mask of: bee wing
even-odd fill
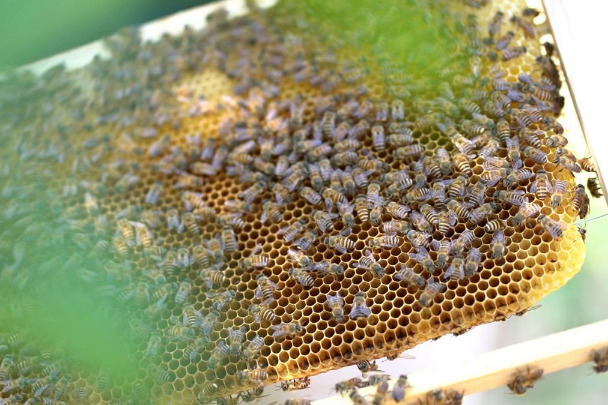
[[[547,190],[549,193],[553,193],[554,192],[554,188],[550,181],[546,181],[546,186]]]
[[[535,194],[538,188],[538,180],[534,180],[530,187],[530,192]]]
[[[340,254],[343,254],[347,252],[347,251],[346,247],[340,244],[335,244],[334,247]]]
[[[352,229],[350,228],[347,228],[343,229],[340,233],[340,235],[345,237],[349,236],[352,232]]]
[[[523,165],[523,163],[521,159],[517,159],[514,163],[513,161],[513,168],[516,169],[520,169]]]
[[[449,211],[449,224],[450,226],[454,226],[458,218],[457,214],[455,212],[451,211]]]
[[[357,317],[366,317],[370,315],[371,311],[367,306],[363,305],[353,305],[349,315],[353,319]]]
[[[503,244],[505,239],[504,236],[504,232],[502,229],[498,229],[500,230],[496,231],[493,237],[493,242]]]
[[[419,262],[425,258],[427,256],[419,252],[417,253],[408,253],[409,257]]]
[[[442,278],[445,279],[451,278],[451,277],[456,271],[456,269],[454,265],[452,263],[445,272]]]

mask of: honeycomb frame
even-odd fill
[[[436,295],[429,307],[419,305],[419,289],[394,280],[400,264],[406,264],[420,274],[422,266],[406,256],[413,248],[406,238],[399,247],[374,251],[386,274],[379,278],[363,268],[353,266],[369,248],[364,241],[383,233],[378,227],[357,219],[351,231],[358,236],[352,251],[339,255],[323,242],[305,251],[316,262],[331,261],[346,267],[343,276],[315,276],[312,286],[305,288],[290,277],[287,271],[294,266],[287,256],[289,246],[276,234],[280,229],[312,213],[312,206],[295,192],[280,222],[265,227],[258,217],[262,200],[273,197],[270,192],[254,198],[255,211],[243,216],[244,224],[237,234],[237,250],[225,257],[223,288],[236,287],[237,298],[230,303],[208,337],[209,341],[197,364],[186,359],[184,352],[188,345],[181,340],[168,341],[160,358],[171,374],[172,381],[154,385],[150,392],[162,402],[195,402],[203,387],[218,383],[219,393],[211,393],[208,399],[255,387],[238,381],[238,372],[247,369],[248,362],[223,359],[217,369],[206,365],[213,352],[213,342],[229,340],[228,329],[247,325],[246,342],[257,335],[265,339],[261,354],[253,363],[266,370],[268,375],[263,384],[308,376],[363,361],[397,354],[424,341],[450,333],[462,333],[472,327],[524,311],[550,292],[560,287],[580,269],[584,256],[584,244],[574,224],[578,213],[571,207],[550,208],[546,198],[541,213],[568,224],[561,239],[553,240],[533,218],[518,233],[512,225],[504,228],[508,249],[500,267],[483,251],[482,270],[467,279],[447,281],[447,292]],[[151,187],[160,183],[164,191],[159,204],[151,204],[150,209],[183,207],[182,195],[172,191],[180,177],[176,172],[160,177],[157,156],[148,152],[163,134],[171,134],[171,146],[186,150],[192,145],[185,134],[221,134],[220,126],[234,111],[233,101],[220,96],[232,93],[233,83],[219,68],[207,67],[203,72],[185,74],[177,85],[162,83],[166,95],[178,95],[166,108],[180,119],[165,118],[157,127],[155,137],[133,136],[136,144],[129,151],[121,147],[125,139],[111,138],[113,153],[137,159],[139,182],[124,189],[109,187],[97,197],[98,207],[93,215],[79,193],[65,198],[64,205],[86,212],[85,218],[92,223],[97,214],[116,213],[127,207],[126,200],[142,206]],[[279,286],[271,308],[282,322],[300,321],[305,330],[304,334],[278,342],[271,336],[268,321],[255,322],[247,307],[256,301],[256,273],[244,270],[240,264],[260,242],[270,262],[262,271]],[[213,208],[219,216],[227,212],[224,203],[242,193],[251,184],[242,184],[221,172],[187,189],[202,193],[205,204]],[[345,301],[344,312],[349,314],[354,294],[365,289],[371,313],[368,318],[335,322],[325,302],[326,294],[340,292]],[[186,274],[193,285],[186,301],[207,316],[212,305],[196,266],[181,274],[165,273],[167,281],[178,284]],[[516,81],[522,65],[535,66],[534,55],[541,55],[540,43],[526,40],[519,32],[512,45],[526,44],[528,52],[518,58],[499,63],[501,70],[508,72],[507,80]],[[155,233],[155,245],[175,249],[191,242],[189,231],[169,231],[161,226]],[[323,92],[309,86],[288,82],[280,87],[281,96],[287,99],[298,94],[311,101]],[[145,271],[153,263],[142,247],[135,247],[125,256],[110,250],[116,261],[126,258]],[[449,144],[437,129],[415,135],[427,152]],[[490,245],[491,237],[479,227],[459,223],[446,236],[453,238],[470,227],[475,229],[474,247]],[[159,330],[167,330],[171,316],[182,316],[182,308],[172,307],[152,316]],[[197,240],[211,239],[221,231],[220,224],[208,223],[202,226]],[[80,73],[85,94],[92,94],[95,90],[87,87],[96,74],[86,69]],[[65,143],[82,144],[86,130],[81,129],[66,135]],[[507,220],[517,212],[517,206],[494,213],[497,219]],[[372,78],[366,81],[371,93],[383,94],[382,84]],[[479,16],[479,25],[485,27],[497,4],[483,8],[486,17]],[[110,401],[111,396],[94,392],[87,397],[91,403]],[[483,170],[479,157],[472,165],[472,180],[477,181]],[[395,170],[402,166],[390,156],[376,154]],[[92,168],[84,171],[87,179],[102,178],[103,172]],[[304,115],[304,123],[314,118],[313,105],[309,100]],[[59,193],[66,184],[51,178],[49,188]],[[186,31],[183,47],[187,49],[198,34]],[[566,174],[562,177],[571,187],[563,200],[572,200],[573,180]],[[522,9],[521,2],[511,2],[511,8],[500,8],[515,13]],[[552,176],[558,167],[551,162],[542,165]],[[336,235],[345,227],[336,221],[331,235]],[[523,166],[538,168],[535,162],[526,158]],[[66,170],[68,165],[59,162],[52,170]],[[110,127],[102,122],[95,135]],[[74,387],[88,385],[85,379],[74,383]],[[432,276],[439,281],[442,273],[439,269]],[[370,137],[362,142],[373,150]],[[185,60],[177,65],[187,67],[192,61]],[[84,146],[75,152],[87,153],[88,146]],[[214,103],[225,104],[224,108],[213,108]],[[152,377],[147,375],[142,379],[151,384]],[[492,195],[495,189],[491,187],[485,195]],[[57,119],[70,120],[61,113]],[[99,162],[111,161],[103,156]],[[392,219],[385,213],[383,221]],[[35,163],[31,170],[40,169]]]

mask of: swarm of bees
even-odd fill
[[[533,388],[534,384],[542,377],[543,373],[543,369],[535,366],[527,366],[525,369],[517,370],[513,375],[507,386],[513,393],[519,396],[524,395],[528,389]]]
[[[446,333],[434,315],[454,310],[449,319],[471,313],[470,319],[449,329],[457,332],[526,308],[548,290],[539,291],[519,308],[506,304],[511,272],[531,271],[516,253],[523,238],[538,252],[538,244],[549,244],[542,257],[554,277],[570,277],[562,269],[580,267],[577,254],[582,248],[568,226],[590,211],[585,186],[575,186],[572,173],[596,171],[590,159],[577,159],[567,148],[567,139],[556,117],[562,108],[561,83],[550,43],[539,48],[529,10],[509,16],[497,11],[487,27],[476,18],[491,13],[486,2],[466,2],[472,8],[451,2],[400,4],[366,29],[346,15],[342,32],[310,12],[317,4],[285,0],[266,11],[249,2],[250,14],[232,20],[222,8],[208,15],[203,31],[187,28],[180,36],[165,35],[156,43],[142,42],[136,29],[127,29],[105,40],[111,59],[98,58],[75,74],[58,65],[38,78],[23,72],[10,73],[0,84],[2,158],[0,162],[0,280],[15,291],[27,291],[38,276],[73,277],[107,301],[129,307],[123,331],[137,341],[134,360],[141,369],[125,389],[113,390],[107,374],[68,373],[53,356],[35,355],[23,339],[11,333],[0,335],[0,381],[7,381],[0,402],[84,403],[104,397],[121,404],[131,393],[141,402],[161,400],[234,403],[259,399],[265,385],[280,381],[286,390],[306,388],[307,376],[355,362],[364,374],[378,369],[372,360]],[[425,50],[410,42],[393,54],[387,47],[409,36],[373,30],[401,24],[403,15],[443,27],[437,35],[455,39],[447,53],[432,48],[425,62]],[[545,260],[565,240],[571,247],[558,266]],[[360,403],[366,402],[353,391],[364,383],[355,380],[335,388]],[[381,347],[370,340],[363,329],[376,325],[385,329]],[[421,313],[432,314],[430,331],[422,332],[417,325]],[[592,197],[602,193],[596,179],[587,184]],[[376,404],[389,393],[379,380]],[[401,401],[406,380],[391,393]],[[347,3],[338,1],[323,5],[338,11]],[[540,265],[525,279],[541,279]],[[513,68],[522,65],[527,71],[513,76]]]

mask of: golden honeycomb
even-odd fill
[[[522,312],[570,279],[581,267],[586,249],[574,224],[581,208],[572,206],[576,186],[571,171],[551,162],[558,154],[545,140],[562,133],[553,120],[560,113],[559,78],[550,72],[552,56],[509,17],[515,15],[532,25],[523,2],[388,2],[384,13],[365,0],[341,26],[333,20],[345,11],[344,1],[327,6],[327,16],[318,17],[319,2],[283,2],[268,11],[253,7],[249,15],[230,20],[220,11],[210,16],[203,31],[188,29],[179,37],[164,36],[158,43],[140,43],[135,30],[127,30],[106,40],[113,56],[71,73],[55,69],[38,78],[22,73],[9,73],[0,88],[2,159],[1,174],[3,214],[0,246],[3,284],[24,290],[45,268],[35,254],[38,248],[53,252],[58,278],[78,267],[77,277],[95,293],[127,305],[125,330],[139,338],[133,357],[138,365],[136,378],[105,381],[106,372],[75,368],[73,372],[49,373],[46,359],[25,350],[12,332],[3,334],[0,371],[1,399],[37,403],[48,397],[59,403],[143,403],[203,403],[280,381],[308,376],[368,360],[395,355],[422,342]],[[456,241],[462,234],[475,236],[447,265],[426,269],[414,257],[416,244],[400,231],[391,236],[383,230],[391,220],[402,219],[407,229],[422,229],[409,221],[425,202],[448,214],[442,192],[462,173],[471,189],[450,198],[462,204],[471,200],[491,160],[509,163],[508,175],[518,170],[495,126],[501,115],[509,124],[509,136],[533,131],[548,161],[540,163],[522,153],[531,144],[520,135],[521,166],[534,174],[545,169],[549,181],[562,180],[567,188],[561,205],[552,207],[550,194],[542,199],[529,190],[535,179],[516,181],[511,188],[539,206],[539,213],[564,226],[562,237],[551,237],[536,214],[516,226],[512,222],[521,207],[494,199],[495,192],[507,190],[502,173],[495,185],[484,187],[478,204],[496,202],[497,206],[476,223],[459,217],[453,225],[430,224],[432,240]],[[414,180],[418,161],[443,147],[452,156],[475,140],[465,169],[453,164],[444,172],[426,167],[422,183],[389,193],[398,180],[387,175],[405,171]],[[505,15],[498,35],[515,32],[507,50],[525,45],[526,52],[509,60],[488,38],[487,27],[499,10]],[[353,204],[361,194],[369,211],[381,207],[379,220],[363,220],[357,207],[351,225],[326,198]],[[467,259],[471,249],[480,249],[479,267],[471,275],[444,277],[457,256]],[[375,203],[370,187],[356,184],[353,192],[338,175],[360,169],[371,183],[379,184],[383,207]],[[316,187],[309,171],[326,157],[331,169],[311,202],[301,190]],[[399,38],[400,27],[386,28],[405,15],[428,38]],[[492,258],[494,234],[485,225],[494,219],[506,237],[503,257]],[[421,146],[405,158],[387,138],[400,126],[402,134],[412,136],[399,147]],[[353,319],[349,316],[357,293],[363,291],[370,315]],[[273,336],[273,326],[298,322],[303,331],[283,339]],[[256,292],[260,273],[276,286],[267,305]],[[394,277],[404,266],[423,278],[425,288]],[[344,320],[336,320],[327,300],[339,293],[344,302]],[[338,132],[342,122],[357,146],[340,149]],[[276,320],[256,319],[250,308],[254,303],[272,311]],[[281,216],[263,221],[264,202],[277,202]],[[407,200],[407,192],[428,188],[432,196],[420,202]],[[381,125],[386,132],[385,147],[374,141],[370,127]],[[378,274],[363,267],[369,250],[382,269]],[[518,75],[528,73],[540,92],[532,94]],[[407,206],[405,214],[385,210],[389,201]],[[389,235],[394,247],[374,249],[374,243]],[[243,354],[257,336],[263,341],[257,353]],[[306,230],[315,231],[307,246],[295,247]],[[391,110],[395,99],[405,102],[404,117]],[[290,248],[315,264],[298,266]],[[483,155],[478,151],[498,138],[501,144]],[[401,63],[408,50],[400,39],[420,53]],[[292,182],[292,191],[272,191],[274,185]],[[465,135],[447,136],[450,121]],[[22,371],[20,358],[39,365]],[[437,250],[425,242],[433,262],[437,262]],[[387,118],[379,117],[383,100],[388,102]],[[484,128],[476,134],[462,119]],[[315,215],[333,214],[321,226]],[[348,237],[343,250],[331,242]],[[332,275],[329,264],[342,266],[343,271]],[[443,291],[429,295],[428,286],[441,286]],[[277,174],[283,157],[288,175]],[[290,273],[303,266],[300,281]],[[287,242],[286,229],[293,229],[296,235]],[[9,386],[10,379],[22,383],[21,388]],[[369,13],[379,20],[358,20]],[[229,233],[233,231],[236,245],[231,246]],[[334,125],[327,113],[336,112]]]

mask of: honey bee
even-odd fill
[[[375,103],[375,109],[376,113],[375,120],[379,122],[384,122],[388,120],[389,116],[389,105],[387,101],[385,100],[379,100],[379,101]]]
[[[561,223],[551,219],[543,214],[538,216],[538,220],[543,227],[551,235],[553,239],[560,239],[563,234],[563,230],[567,228],[566,224]]]
[[[452,172],[452,164],[453,164],[449,154],[445,148],[439,148],[436,152],[437,156],[437,160],[442,173],[445,175],[450,175]]]
[[[372,139],[373,145],[375,150],[379,152],[384,151],[386,146],[385,143],[385,134],[384,127],[380,125],[374,125],[371,129]]]
[[[531,146],[525,146],[521,149],[525,156],[533,160],[537,163],[541,163],[542,164],[547,162],[547,154],[541,150],[535,148]]]
[[[542,131],[534,131],[528,130],[527,128],[523,130],[522,131],[522,136],[526,142],[527,143],[533,147],[537,149],[541,148],[543,144],[539,136],[544,134],[543,133]]]
[[[425,188],[419,188],[408,191],[405,196],[405,200],[410,203],[413,203],[417,201],[421,201],[419,202],[430,200],[434,198],[436,194],[434,189],[423,187]]]
[[[239,194],[239,197],[247,203],[250,204],[266,189],[266,182],[258,181],[245,190]]]
[[[278,318],[276,314],[270,309],[260,305],[252,304],[249,308],[250,313],[254,316],[254,322],[259,323],[263,320],[270,322],[274,322],[274,320]]]
[[[400,219],[404,219],[408,216],[408,212],[412,210],[407,206],[391,201],[386,205],[386,211],[394,217]],[[422,219],[424,220],[423,216]]]
[[[352,171],[349,169],[347,170],[339,170],[339,177],[345,192],[347,195],[351,196],[355,194],[357,188]]]
[[[597,171],[595,165],[591,159],[592,158],[582,158],[584,159],[580,159],[579,164],[582,169],[588,172],[596,173]]]
[[[339,214],[330,213],[323,211],[319,210],[315,210],[312,215],[313,220],[315,221],[318,227],[321,232],[330,231],[333,229],[333,220],[338,218]]]
[[[452,211],[442,211],[439,213],[438,224],[438,228],[439,232],[443,235],[447,234],[452,227],[454,226],[456,222],[458,217],[456,213]]]
[[[290,323],[282,323],[278,325],[271,325],[271,328],[273,331],[272,335],[277,341],[292,337],[303,332],[304,328],[300,324],[296,322],[292,322]]]
[[[321,172],[318,165],[310,163],[308,166],[309,175],[312,187],[316,190],[320,190],[322,189],[324,184],[324,180],[322,176],[321,177]]]
[[[402,121],[405,119],[404,102],[401,100],[396,99],[391,102],[391,114],[392,120],[397,121]]]
[[[144,352],[144,356],[147,357],[153,357],[159,354],[161,349],[162,341],[162,337],[158,334],[152,334],[149,339],[148,342],[147,346]]]
[[[134,244],[135,234],[133,227],[127,219],[123,218],[118,220],[117,225],[121,235],[122,239],[126,244],[130,246]]]
[[[294,241],[294,246],[295,246],[302,250],[307,250],[312,244],[316,239],[318,235],[316,231],[306,228],[304,231],[302,236]]]
[[[387,397],[389,389],[387,381],[381,381],[377,386],[377,388],[372,400],[372,405],[381,405],[385,402],[385,398]]]
[[[334,388],[336,392],[342,394],[347,391],[367,386],[367,383],[362,380],[361,378],[356,377],[348,380],[343,381],[336,383]]]
[[[347,202],[346,196],[339,191],[335,190],[331,188],[326,188],[322,194],[325,201],[325,207],[328,212],[332,210],[334,204],[341,202]],[[337,184],[340,184],[339,180]]]
[[[349,396],[350,399],[354,405],[370,405],[370,403],[356,390],[354,389],[350,391]]]
[[[574,173],[580,173],[582,170],[581,166],[579,166],[577,162],[570,157],[566,155],[561,155],[563,156],[556,156],[552,163],[557,164],[565,168],[571,172]]]
[[[211,304],[214,309],[218,311],[222,311],[229,303],[233,301],[236,296],[236,292],[233,290],[228,290],[222,293],[210,292],[206,294],[211,300]]]
[[[366,196],[362,194],[358,194],[355,199],[355,207],[356,213],[362,223],[369,222],[369,214],[368,201]]]
[[[343,231],[342,234],[338,235],[327,236],[324,241],[325,244],[337,250],[341,254],[343,254],[350,250],[353,250],[355,246],[355,242],[350,239],[346,236],[347,233]]]
[[[465,264],[464,260],[461,256],[457,256],[452,259],[452,261],[450,265],[446,271],[443,276],[444,279],[458,280],[463,279],[465,275],[464,272],[464,264]]]
[[[505,241],[504,232],[501,228],[494,233],[491,245],[490,244],[490,249],[492,253],[492,258],[499,260],[503,258],[505,253],[506,248]]]
[[[359,158],[356,152],[352,151],[347,151],[341,152],[335,154],[331,159],[332,164],[338,167],[343,167],[350,166],[358,162]],[[370,169],[367,167],[363,167],[359,166],[366,171]]]
[[[362,291],[357,291],[355,295],[352,306],[349,316],[353,319],[360,317],[367,317],[370,315],[371,311],[366,303],[366,293]]]
[[[394,278],[399,281],[405,281],[409,284],[416,286],[418,288],[424,287],[426,281],[423,277],[419,275],[405,265],[402,265],[400,270],[394,274]]]
[[[524,221],[531,217],[538,215],[541,211],[541,207],[537,204],[531,203],[526,199],[525,199],[518,212],[512,219],[512,223],[516,226],[520,224]]]
[[[200,228],[196,217],[193,213],[187,212],[182,215],[182,222],[183,226],[187,231],[190,236],[195,237],[200,236]],[[174,217],[170,219],[173,221],[176,219]],[[172,222],[172,227],[175,224]],[[178,228],[181,225],[177,225]],[[169,221],[169,217],[168,218]]]
[[[289,391],[305,389],[309,387],[310,385],[310,378],[308,377],[304,377],[297,379],[293,379],[281,382],[281,389],[284,391]]]
[[[566,137],[562,135],[556,134],[555,135],[549,136],[545,141],[546,146],[551,147],[549,148],[559,147],[563,147],[567,145],[568,141]]]
[[[241,328],[237,329],[233,328],[228,330],[229,349],[232,356],[239,356],[242,350],[241,347],[244,337],[245,339],[246,327],[242,326]]]
[[[551,196],[550,205],[554,208],[560,207],[563,201],[564,195],[567,189],[567,182],[563,180],[555,179],[553,189],[553,193]]]
[[[397,402],[401,402],[405,396],[405,392],[407,387],[409,386],[408,381],[408,377],[405,375],[400,375],[394,385],[391,394],[393,399]]]
[[[367,198],[368,205],[373,204],[378,205],[383,203],[383,199],[380,195],[380,191],[381,187],[379,183],[374,181],[372,181],[368,186],[366,200]]]
[[[301,233],[303,228],[307,222],[301,219],[296,221],[290,225],[288,225],[278,230],[277,235],[283,235],[283,240],[288,243],[290,242]]]
[[[330,310],[334,319],[338,322],[343,322],[345,318],[344,311],[344,301],[339,292],[333,296],[329,294],[326,295],[327,299],[326,303]]]
[[[608,350],[604,349],[604,350],[593,351],[593,356],[592,358],[594,363],[593,370],[597,373],[602,373],[608,371]]]
[[[413,136],[413,132],[408,128],[404,128],[403,132],[399,133],[394,133],[387,136],[386,140],[389,146],[394,147],[402,147],[407,145],[413,143],[414,139]]]
[[[595,177],[596,178],[590,177],[587,181],[587,187],[591,195],[595,198],[599,198],[603,196],[602,189],[599,180],[599,178]]]
[[[92,216],[95,216],[99,214],[99,206],[97,198],[92,195],[91,193],[85,191],[84,196],[84,206],[87,213]]]
[[[437,254],[437,258],[436,263],[441,269],[446,265],[449,258],[451,247],[451,241],[447,240],[438,241],[434,239],[431,243],[431,247],[435,250]]]
[[[533,388],[534,384],[543,376],[544,370],[536,366],[526,366],[526,368],[517,370],[513,375],[507,386],[513,393],[520,396],[525,394],[529,388]]]
[[[454,255],[462,255],[463,251],[468,245],[472,243],[475,238],[473,231],[467,229],[455,240],[451,244],[450,253]]]
[[[393,248],[401,246],[401,238],[395,235],[382,235],[380,236],[374,237],[369,240],[369,244],[370,248],[374,249],[387,248]],[[409,230],[408,233],[413,231]]]
[[[304,287],[309,287],[313,285],[314,281],[314,279],[305,271],[301,269],[297,268],[290,268],[288,271],[289,276],[296,280],[296,281]]]
[[[354,267],[360,267],[364,269],[372,271],[376,276],[381,277],[384,275],[385,271],[384,267],[377,261],[370,250],[366,250],[364,254],[360,259],[359,262],[354,264]]]
[[[527,52],[527,50],[525,46],[515,46],[513,47],[504,49],[502,55],[502,61],[508,61],[512,59],[516,58],[522,55]],[[505,40],[508,38],[504,38]]]
[[[525,192],[522,190],[497,190],[494,195],[494,199],[495,198],[503,202],[509,203],[513,205],[518,206],[522,205],[524,201],[524,196]]]
[[[186,300],[188,296],[189,296],[192,289],[192,285],[190,281],[186,280],[180,282],[179,286],[174,298],[174,301],[179,304],[183,304]]]
[[[240,370],[237,375],[240,382],[242,383],[247,382],[252,383],[259,386],[262,386],[264,381],[268,379],[268,374],[266,370],[261,368],[257,368],[252,370],[251,369],[247,370]]]
[[[410,215],[410,219],[413,226],[416,227],[419,231],[427,233],[432,233],[433,229],[432,225],[429,222],[426,217],[417,211],[412,211]],[[436,219],[438,224],[438,215],[436,211],[428,204],[424,204],[421,208],[431,219]]]
[[[320,262],[312,264],[311,270],[316,271],[323,275],[330,275],[335,277],[344,273],[344,267],[336,263],[326,262]]]
[[[469,218],[469,221],[474,224],[479,223],[495,211],[499,207],[493,202],[485,203],[479,207],[471,211]]]
[[[260,219],[262,223],[266,224],[269,220],[273,222],[280,222],[282,219],[282,213],[281,206],[271,201],[266,200],[262,204],[262,213]]]
[[[507,168],[494,168],[496,169],[486,170],[482,173],[481,178],[487,186],[492,187],[497,184],[500,180],[504,179],[510,174],[510,170]],[[479,181],[476,185],[480,184]]]
[[[355,203],[351,204],[338,202],[337,204],[338,210],[344,224],[348,228],[352,228],[355,224],[355,219],[353,213],[355,207]]]
[[[400,160],[404,160],[415,157],[420,155],[424,153],[423,147],[419,144],[412,144],[397,148],[393,152],[393,158]]]
[[[510,20],[512,22],[522,29],[527,39],[528,38],[535,38],[536,36],[536,31],[532,22],[526,19],[515,16],[512,16]],[[532,9],[527,9],[530,10]]]
[[[304,253],[298,250],[293,249],[289,248],[287,254],[288,252],[289,259],[293,261],[299,266],[303,268],[308,269],[312,268],[313,263],[314,264],[312,259],[304,254]]]
[[[374,172],[372,171],[365,171],[357,167],[352,170],[352,173],[353,179],[357,188],[367,188],[369,184],[369,176]]]
[[[438,163],[433,157],[430,156],[426,156],[422,158],[422,160],[425,170],[425,172],[433,178],[438,179],[442,177],[442,172],[441,168]]]
[[[372,225],[377,226],[380,224],[382,217],[383,209],[383,205],[381,204],[374,204],[371,209],[369,213],[369,221]]]
[[[536,177],[534,181],[531,185],[530,190],[531,193],[535,193],[539,199],[544,200],[549,194],[553,193],[553,187],[550,182],[548,178],[546,170],[538,170],[536,173]]]
[[[408,253],[409,257],[415,260],[422,265],[423,269],[431,274],[435,269],[435,264],[432,259],[427,249],[423,247],[417,248],[417,253]]]
[[[251,254],[246,258],[241,261],[240,265],[242,269],[257,268],[263,268],[267,266],[270,260],[269,257],[258,253],[262,251],[262,244],[257,244],[252,250]]]
[[[452,181],[448,187],[447,194],[449,198],[453,199],[463,197],[466,195],[466,187],[469,181],[469,180],[466,176],[460,175],[453,181]]]
[[[520,153],[520,148],[519,139],[516,135],[512,137],[508,138],[505,141],[507,149],[507,157],[512,164],[514,168],[519,169],[522,165]]]
[[[278,285],[271,281],[268,277],[263,274],[259,274],[256,278],[258,285],[255,293],[255,297],[262,300],[262,305],[266,305],[274,300],[274,291],[278,289]]]
[[[419,298],[419,301],[421,305],[426,307],[430,306],[433,302],[434,298],[440,293],[444,292],[448,288],[444,285],[439,283],[431,279],[427,281],[427,284]]]
[[[369,360],[362,360],[357,363],[357,367],[364,377],[368,373],[378,371],[378,366],[375,360],[370,362]]]
[[[583,219],[588,215],[589,211],[589,207],[590,201],[589,197],[586,193],[584,185],[578,184],[574,191],[574,196],[572,199],[572,203],[574,208],[578,213],[580,218]]]
[[[151,248],[154,243],[154,235],[145,224],[138,222],[130,222],[136,232],[136,245],[140,245],[146,248]]]
[[[207,362],[208,366],[214,368],[219,365],[222,360],[230,356],[230,349],[228,345],[227,345],[225,341],[217,341],[216,346]]]

